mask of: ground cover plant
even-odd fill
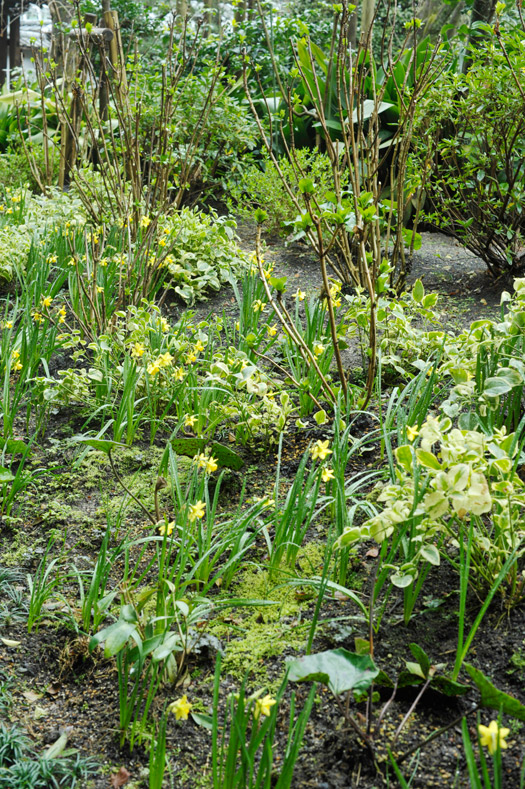
[[[210,5],[203,18],[181,3],[166,17],[155,2],[135,46],[130,23],[139,13],[132,0],[121,1],[127,54],[106,3],[72,4],[58,31],[69,53],[63,59],[35,50],[35,83],[20,82],[4,101],[11,128],[0,173],[22,157],[33,182],[4,183],[0,210],[0,711],[0,787],[250,787],[525,786],[524,722],[525,518],[525,281],[520,268],[522,166],[518,106],[524,87],[520,62],[524,21],[498,4],[496,24],[482,27],[476,52],[461,56],[465,35],[433,42],[417,34],[422,21],[387,6],[355,26],[355,9],[346,3],[308,14],[302,22],[260,3]],[[449,231],[482,256],[489,269],[439,239],[441,258],[420,253],[419,219],[442,226],[453,215]],[[490,96],[506,75],[513,89],[495,105]],[[463,109],[483,100],[483,124]],[[493,230],[485,219],[492,203],[497,215]],[[477,290],[467,266],[477,266]],[[436,109],[436,94],[450,99]]]

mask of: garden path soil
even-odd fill
[[[16,648],[0,643],[0,681],[6,681],[14,703],[5,710],[5,719],[25,726],[40,751],[66,729],[70,747],[99,761],[102,773],[85,788],[102,789],[112,786],[147,787],[148,753],[139,745],[131,754],[118,746],[118,687],[114,661],[107,661],[98,653],[88,655],[87,640],[68,629],[58,629],[51,618],[30,634],[16,616],[3,620],[2,637],[21,642]],[[366,751],[344,727],[339,711],[326,691],[319,689],[291,787],[323,789],[378,789],[387,785],[382,772],[376,772]],[[401,623],[400,600],[392,599],[375,642],[375,658],[393,678],[411,657],[407,644],[415,641],[427,651],[434,663],[453,664],[457,630],[457,582],[444,566],[430,574],[421,603],[408,628]],[[447,237],[424,233],[422,249],[416,254],[409,281],[422,278],[427,290],[442,294],[441,307],[449,324],[463,326],[475,318],[497,316],[502,285],[490,281],[483,264]],[[507,614],[495,603],[487,615],[467,658],[491,678],[496,686],[525,702],[525,610],[523,606]],[[171,718],[168,728],[168,748],[173,768],[173,787],[188,789],[210,786],[211,736],[191,720],[177,723]],[[418,763],[402,765],[407,778],[414,771],[413,787],[468,787],[459,723],[422,750]],[[72,511],[66,516],[72,561],[96,558],[103,534],[101,524],[90,518],[99,504],[97,491],[82,490],[82,481],[77,479],[79,487],[68,501]],[[472,706],[475,692],[458,700],[427,693],[393,751],[398,756]],[[323,603],[320,617],[325,623],[318,630],[312,651],[343,646],[353,651],[355,637],[367,638],[365,625],[342,619],[357,614],[348,599],[343,597]],[[320,288],[317,266],[305,247],[284,248],[281,239],[268,239],[266,254],[276,261],[276,271],[312,294]],[[186,693],[201,711],[209,711],[212,702],[213,650],[189,657],[189,672],[180,686],[158,697],[156,713],[165,702]],[[279,642],[300,629],[313,610],[314,601],[309,601],[294,620],[284,621],[272,655],[271,650],[260,660],[261,676],[251,687],[275,683],[282,675],[285,658],[297,655],[297,650]],[[17,528],[24,529],[28,544],[41,545],[48,529],[65,525],[35,513],[20,523],[0,528],[0,548],[3,554],[10,548]],[[524,755],[523,725],[514,722],[504,758],[504,787],[512,789],[519,787],[519,766]],[[313,425],[304,435],[292,431],[285,441],[283,472],[291,478],[308,440],[323,436],[322,430]],[[386,745],[413,701],[414,694],[399,694],[381,723],[379,741]],[[275,477],[275,452],[245,457],[254,470],[251,480],[262,494]],[[196,310],[198,317],[212,313],[235,316],[236,307],[231,290],[226,289]],[[283,756],[291,687],[283,702],[276,743],[276,771]],[[24,574],[34,571],[43,551],[39,548],[21,555],[17,586],[24,591]],[[364,549],[355,562],[355,572],[365,578],[363,589],[365,593],[374,564],[373,550]],[[68,461],[57,448],[61,435],[71,434],[76,428],[58,423],[47,432],[55,440],[45,448],[55,451],[55,463]],[[221,699],[238,689],[239,679],[225,673],[221,682]],[[254,249],[255,228],[242,225],[240,231],[244,248]],[[241,617],[221,639],[227,655],[229,642],[243,621]],[[295,688],[299,708],[307,696],[308,687],[299,685]],[[130,776],[123,785],[114,779],[122,767]],[[140,534],[140,519],[129,524]],[[477,610],[473,599],[469,604],[472,618]],[[170,310],[174,316],[181,308],[171,303]],[[379,749],[379,757],[386,760],[386,748]],[[349,475],[359,472],[359,467],[348,468]],[[485,712],[481,719],[486,723],[492,717]],[[83,523],[78,512],[88,513]],[[235,498],[235,479],[230,492]]]

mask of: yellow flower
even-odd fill
[[[173,377],[176,381],[180,381],[184,379],[184,370],[182,367],[178,367],[174,369],[173,373]]]
[[[158,363],[158,361],[156,361],[148,363],[147,367],[147,371],[149,375],[154,377],[156,375],[160,372],[161,367]]]
[[[209,457],[204,454],[200,454],[197,458],[197,464],[198,468],[203,468],[206,472],[206,473],[210,474],[217,470],[218,466],[217,461],[214,457],[211,456]]]
[[[49,308],[52,304],[53,299],[49,296],[45,297],[42,297],[42,299],[41,304],[42,308]]]
[[[164,238],[161,238],[158,243],[160,247],[164,247],[166,244],[166,242]]]
[[[321,475],[322,481],[326,483],[334,479],[334,472],[332,468],[324,468]]]
[[[164,536],[166,533],[168,537],[169,536],[171,535],[174,529],[175,523],[175,521],[171,521],[166,525],[165,523],[161,524],[158,527],[159,535]]]
[[[55,264],[57,261],[57,255],[52,255],[47,258],[47,262],[50,264]]]
[[[157,362],[160,367],[165,367],[169,366],[174,357],[168,352],[163,353],[165,354],[160,354],[158,358],[157,357]]]
[[[103,292],[104,288],[101,286],[97,286],[97,293],[99,293],[99,294]]]
[[[198,417],[195,415],[186,415],[185,418],[184,427],[193,429],[197,421]]]
[[[197,361],[197,357],[195,353],[193,352],[191,352],[187,354],[186,358],[186,362],[189,364],[191,364]]]
[[[140,220],[140,227],[144,229],[146,229],[149,225],[151,223],[151,219],[147,216],[142,216]]]
[[[259,299],[258,299],[253,303],[252,308],[254,312],[263,312],[265,308],[266,304],[266,303]]]
[[[277,333],[277,327],[274,325],[270,326],[267,326],[266,330],[268,335],[268,336],[272,337],[276,335]]]
[[[313,460],[323,460],[327,458],[333,451],[328,448],[329,442],[328,440],[325,441],[317,440],[314,445],[310,450],[311,455]]]
[[[42,323],[44,319],[40,312],[34,312],[32,316],[35,323]]]
[[[235,329],[238,331],[240,331],[240,323],[241,322],[237,321],[235,323]]]
[[[204,502],[199,499],[195,504],[189,506],[189,513],[188,517],[190,522],[195,522],[195,520],[203,518],[205,514],[205,510],[206,506]]]
[[[6,329],[12,329],[13,327],[13,322],[11,321],[5,321],[3,325],[3,328]]]
[[[136,342],[132,345],[132,349],[131,354],[133,358],[138,358],[142,357],[145,351],[144,345],[142,343]]]
[[[478,729],[480,737],[480,742],[482,746],[487,747],[490,754],[492,755],[498,750],[498,746],[502,750],[508,748],[508,745],[505,741],[511,731],[508,728],[500,727],[498,722],[496,720],[492,720],[488,726],[479,725]]]
[[[179,699],[170,704],[167,709],[175,714],[176,720],[187,720],[190,713],[193,705],[187,700],[187,696],[185,695]]]
[[[262,715],[268,717],[271,713],[271,708],[278,702],[269,695],[267,695],[262,698],[256,699],[254,708],[253,715],[256,720]]]
[[[161,324],[161,328],[162,332],[168,332],[170,327],[168,321],[163,317],[162,316],[160,320]]]
[[[325,346],[321,343],[317,342],[316,344],[315,342],[313,349],[314,353],[316,356],[320,356],[324,351],[325,350]]]
[[[412,443],[415,440],[419,433],[419,431],[416,427],[412,426],[407,426],[406,429],[407,437],[408,441]]]
[[[307,294],[299,289],[292,295],[300,301],[302,301],[305,299],[306,295]]]
[[[205,347],[201,341],[199,340],[198,340],[195,345],[194,348],[194,352],[197,353],[204,351]]]

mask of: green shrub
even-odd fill
[[[484,47],[472,51],[472,66],[467,74],[444,74],[418,107],[419,115],[416,136],[418,152],[414,165],[417,173],[426,173],[427,217],[435,226],[456,237],[468,248],[483,259],[494,277],[504,272],[518,274],[525,265],[525,111],[524,87],[525,59],[525,43],[522,30],[502,31],[501,40],[491,28]]]
[[[286,229],[287,223],[293,222],[297,215],[297,211],[285,188],[275,165],[266,157],[262,164],[263,169],[255,164],[247,168],[239,182],[230,184],[229,208],[244,218],[252,220],[254,211],[259,207],[264,209],[268,216],[267,229],[284,234],[290,231]],[[297,172],[299,168],[315,182],[319,201],[324,202],[326,193],[333,190],[333,178],[331,162],[326,154],[306,149],[299,149],[295,151],[298,167],[293,166],[286,157],[279,158],[279,166],[292,190],[299,191]]]

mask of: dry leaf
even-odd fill
[[[377,557],[379,553],[379,549],[376,547],[374,547],[370,549],[370,550],[366,552],[365,556],[368,557],[375,558]]]
[[[110,786],[114,789],[118,789],[127,783],[130,779],[131,775],[125,767],[121,767],[117,773],[111,776],[111,781]]]
[[[17,647],[21,645],[21,641],[16,641],[4,638],[0,639],[3,644],[8,647]]]
[[[22,695],[23,695],[26,700],[30,703],[34,703],[39,700],[44,696],[42,695],[44,694],[33,691],[24,691]]]

